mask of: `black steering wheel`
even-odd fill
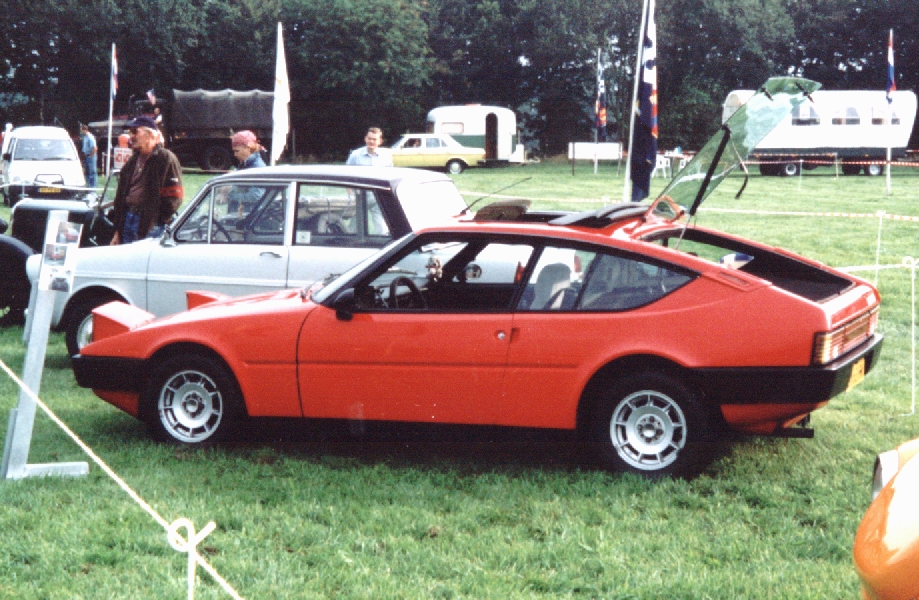
[[[226,242],[232,242],[232,238],[230,234],[222,224],[215,218],[212,222],[215,230],[216,230],[213,237],[216,238],[216,234],[219,233],[226,237]]]
[[[427,309],[427,304],[421,291],[412,279],[406,276],[398,276],[390,283],[389,290],[389,304],[391,308],[400,308],[397,293],[399,285],[403,285],[410,289],[410,305],[403,308],[420,308]]]

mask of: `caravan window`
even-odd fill
[[[820,118],[813,106],[807,104],[803,104],[796,107],[792,112],[792,126],[803,126],[820,125]]]
[[[441,125],[441,133],[452,135],[460,135],[464,133],[464,123],[460,122],[443,122]]]
[[[900,125],[900,119],[896,112],[891,110],[889,120],[888,121],[886,108],[872,108],[872,119],[871,121],[872,125],[882,125],[887,124],[896,125]]]
[[[853,107],[847,107],[844,112],[844,116],[841,110],[835,114],[832,120],[833,125],[860,125],[860,118],[857,110]]]

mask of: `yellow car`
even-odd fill
[[[862,597],[866,600],[912,600],[919,597],[919,506],[919,438],[900,445],[897,449],[880,454],[876,462],[873,489],[874,498],[857,531],[853,551],[855,566],[862,583]]]
[[[458,174],[467,168],[477,166],[485,157],[485,150],[480,148],[472,148],[463,146],[449,135],[443,134],[404,134],[391,148],[391,152],[394,166],[401,167],[432,168],[445,169],[452,174]]]

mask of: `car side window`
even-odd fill
[[[216,190],[212,188],[209,193],[198,202],[185,217],[183,221],[175,232],[174,237],[175,241],[181,243],[208,243],[210,232],[210,218],[211,208]]]
[[[321,184],[299,184],[298,189],[294,245],[333,246],[382,246],[391,239],[391,234],[380,207],[375,191],[352,187]]]
[[[520,301],[519,309],[534,311],[621,311],[640,307],[659,299],[690,281],[691,275],[627,256],[611,253],[550,247],[546,247],[543,251],[532,273],[529,284]]]
[[[198,203],[176,232],[175,237],[177,242],[225,244],[250,244],[283,245],[287,206],[287,185],[261,185],[234,183],[214,186],[208,195]]]
[[[513,244],[456,238],[439,240],[432,243],[423,240],[412,250],[397,260],[383,266],[371,280],[355,287],[355,298],[358,309],[377,311],[402,310],[419,310],[435,312],[491,312],[510,311],[512,301],[520,285],[520,276],[533,253],[533,247],[527,244]]]

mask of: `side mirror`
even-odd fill
[[[11,153],[7,152],[2,155],[2,160],[7,162],[11,161]]]
[[[336,318],[343,321],[348,321],[352,320],[355,306],[355,296],[353,287],[339,293],[334,302],[333,305],[336,311]]]

